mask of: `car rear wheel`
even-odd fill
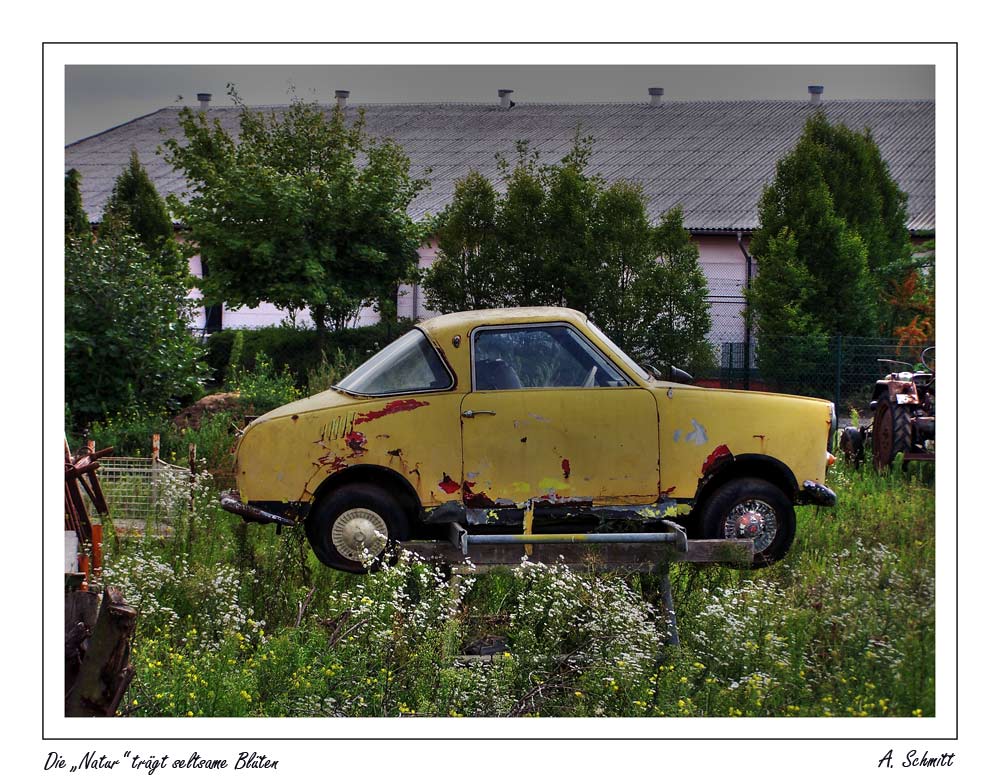
[[[391,557],[395,541],[408,539],[409,525],[404,511],[390,493],[377,486],[364,484],[351,484],[338,489],[320,499],[313,510],[308,528],[310,541],[319,561],[330,567],[352,573],[366,573]]]
[[[755,478],[740,478],[728,482],[716,489],[707,500],[702,512],[702,530],[707,537],[732,540],[752,539],[754,543],[754,555],[751,567],[758,568],[772,564],[787,555],[795,533],[795,512],[789,497],[771,482]]]

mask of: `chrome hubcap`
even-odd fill
[[[768,548],[773,542],[776,536],[778,524],[777,513],[774,508],[764,501],[757,499],[751,499],[738,504],[731,509],[724,523],[724,537],[728,539],[752,539],[754,543],[754,552],[760,552]]]
[[[387,524],[379,514],[369,508],[352,508],[341,514],[333,523],[331,534],[332,543],[339,554],[348,559],[359,562],[377,557],[385,549],[388,536]]]

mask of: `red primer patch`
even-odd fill
[[[496,504],[483,492],[474,493],[472,490],[476,482],[465,481],[462,488],[463,492],[463,502],[467,507],[474,508],[487,508],[492,507]]]
[[[672,486],[668,488],[667,488],[665,492],[666,496],[671,494],[676,490],[676,486]]]
[[[325,466],[328,472],[331,473],[344,469],[347,465],[346,461],[343,457],[327,454],[318,460],[318,464]]]
[[[569,479],[571,470],[570,463],[568,459],[564,458],[561,463],[564,479]]]
[[[367,441],[366,437],[363,432],[351,431],[346,434],[344,439],[346,443],[355,454],[363,453],[366,449]]]
[[[702,467],[702,475],[706,474],[713,469],[720,460],[732,458],[732,454],[727,445],[724,444],[717,447],[705,460]]]
[[[446,494],[453,494],[457,492],[462,488],[461,485],[456,482],[446,474],[443,474],[443,479],[438,485]]]
[[[394,400],[381,409],[359,414],[354,418],[354,424],[358,425],[392,414],[409,411],[417,408],[429,405],[429,402],[420,400],[409,399],[407,400]]]

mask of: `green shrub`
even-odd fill
[[[253,367],[239,372],[232,381],[232,389],[239,392],[241,400],[250,411],[259,414],[291,402],[300,396],[293,377],[286,366],[279,370],[275,369],[269,357],[263,353],[257,353]]]
[[[309,395],[315,394],[330,388],[333,384],[346,376],[356,366],[356,362],[349,359],[342,350],[338,348],[333,355],[333,361],[328,360],[326,352],[322,352],[320,363],[308,369],[307,376],[306,390]]]
[[[292,327],[287,325],[243,330],[227,329],[210,335],[207,341],[207,360],[214,386],[222,386],[227,380],[227,373],[233,360],[233,349],[238,335],[242,335],[243,346],[234,360],[244,370],[253,369],[258,355],[264,354],[275,368],[287,367],[299,388],[309,388],[309,373],[322,362],[324,352],[328,356],[336,356],[339,350],[345,358],[345,366],[355,366],[410,329],[413,321],[400,321],[389,324],[379,324],[330,332],[326,336],[325,348],[319,348],[314,330]]]
[[[67,401],[78,425],[135,409],[150,411],[174,409],[196,397],[205,368],[200,362],[202,350],[188,330],[190,301],[186,298],[188,285],[182,275],[165,275],[136,238],[124,234],[93,241],[85,237],[69,241],[66,246],[65,291],[65,380]]]
[[[78,443],[71,442],[71,446],[84,445],[86,439],[93,439],[98,450],[109,446],[114,448],[113,456],[135,456],[150,457],[152,447],[152,434],[165,435],[171,431],[172,425],[165,413],[144,413],[134,408],[93,423]],[[161,438],[161,453],[167,453],[169,446],[165,447]]]

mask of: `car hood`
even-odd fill
[[[666,381],[653,381],[649,384],[655,389],[690,389],[715,393],[736,395],[748,397],[771,398],[783,398],[799,400],[810,400],[830,405],[830,400],[820,398],[776,392],[710,387]]]
[[[254,419],[254,423],[261,422],[294,415],[298,415],[319,410],[360,404],[373,401],[369,398],[354,397],[334,389],[329,389],[317,394],[295,401],[274,409]]]

